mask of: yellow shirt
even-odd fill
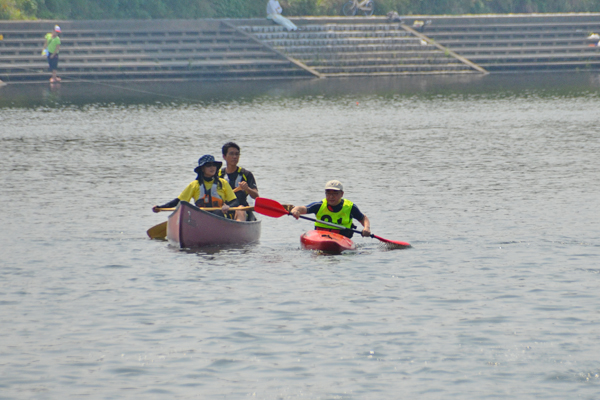
[[[199,200],[200,196],[200,184],[198,180],[194,180],[183,190],[179,196],[178,195],[179,200],[188,202],[192,199],[194,199],[194,203]],[[216,190],[221,198],[225,202],[229,202],[235,200],[237,198],[228,182],[220,177],[219,179],[222,184],[222,188]],[[214,181],[206,182],[205,180],[205,187],[208,192],[212,187]]]

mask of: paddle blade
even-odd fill
[[[254,210],[258,213],[271,217],[278,218],[284,215],[288,215],[288,211],[278,202],[274,200],[260,197],[255,199]]]
[[[152,239],[166,239],[167,233],[167,221],[166,221],[162,223],[154,226],[150,228],[147,232],[148,236]]]
[[[390,250],[400,249],[404,249],[412,247],[409,243],[405,242],[389,240],[376,235],[372,235],[370,236],[377,239],[380,241],[380,245],[383,249]]]

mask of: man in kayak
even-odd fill
[[[222,162],[217,162],[212,155],[204,155],[198,160],[198,166],[193,170],[198,174],[196,180],[192,181],[181,193],[179,196],[171,201],[160,206],[156,205],[151,209],[155,212],[159,212],[159,208],[169,208],[177,206],[181,200],[188,202],[193,199],[196,206],[201,207],[221,207],[221,212],[217,211],[214,213],[221,213],[226,216],[230,207],[234,207],[239,205],[238,200],[231,187],[227,181],[218,177],[217,173],[218,169],[222,166]]]
[[[348,228],[343,230],[334,228],[328,225],[317,222],[315,224],[315,229],[331,231],[338,233],[349,238],[353,235],[352,229],[356,227],[352,223],[353,218],[357,220],[363,225],[362,236],[366,237],[371,235],[370,226],[370,222],[367,216],[362,213],[355,204],[348,200],[343,198],[344,193],[342,183],[336,180],[328,181],[325,187],[326,198],[319,202],[312,203],[307,206],[296,206],[290,212],[297,220],[301,214],[316,214],[316,220],[331,222]]]
[[[222,152],[223,158],[226,162],[226,166],[219,170],[219,177],[225,179],[235,191],[236,187],[239,190],[235,192],[240,206],[250,206],[247,199],[248,195],[253,199],[257,198],[259,194],[255,179],[252,172],[238,166],[241,153],[240,148],[235,142],[229,142],[222,146]],[[235,215],[236,220],[246,221],[255,221],[256,219],[252,211],[247,212],[238,210]]]

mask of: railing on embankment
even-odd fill
[[[391,22],[383,17],[292,18],[302,30],[289,33],[266,19],[232,20],[72,21],[0,21],[0,80],[9,81],[49,79],[46,60],[40,54],[46,33],[57,23],[62,27],[59,73],[65,79],[239,79],[424,74],[457,74],[489,72],[587,70],[600,69],[600,48],[586,39],[590,32],[600,32],[600,14],[567,14],[563,15],[499,15],[447,17],[423,16],[405,18],[403,23]],[[411,28],[415,20],[431,21],[420,34]]]

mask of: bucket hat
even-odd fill
[[[325,186],[325,190],[332,190],[343,191],[343,186],[341,182],[337,180],[332,180],[328,182],[327,182]]]
[[[217,161],[216,162],[214,156],[210,155],[203,155],[198,161],[198,166],[193,170],[197,173],[201,173],[201,170],[204,165],[208,163],[213,163],[217,166],[217,170],[221,168],[223,162]]]

